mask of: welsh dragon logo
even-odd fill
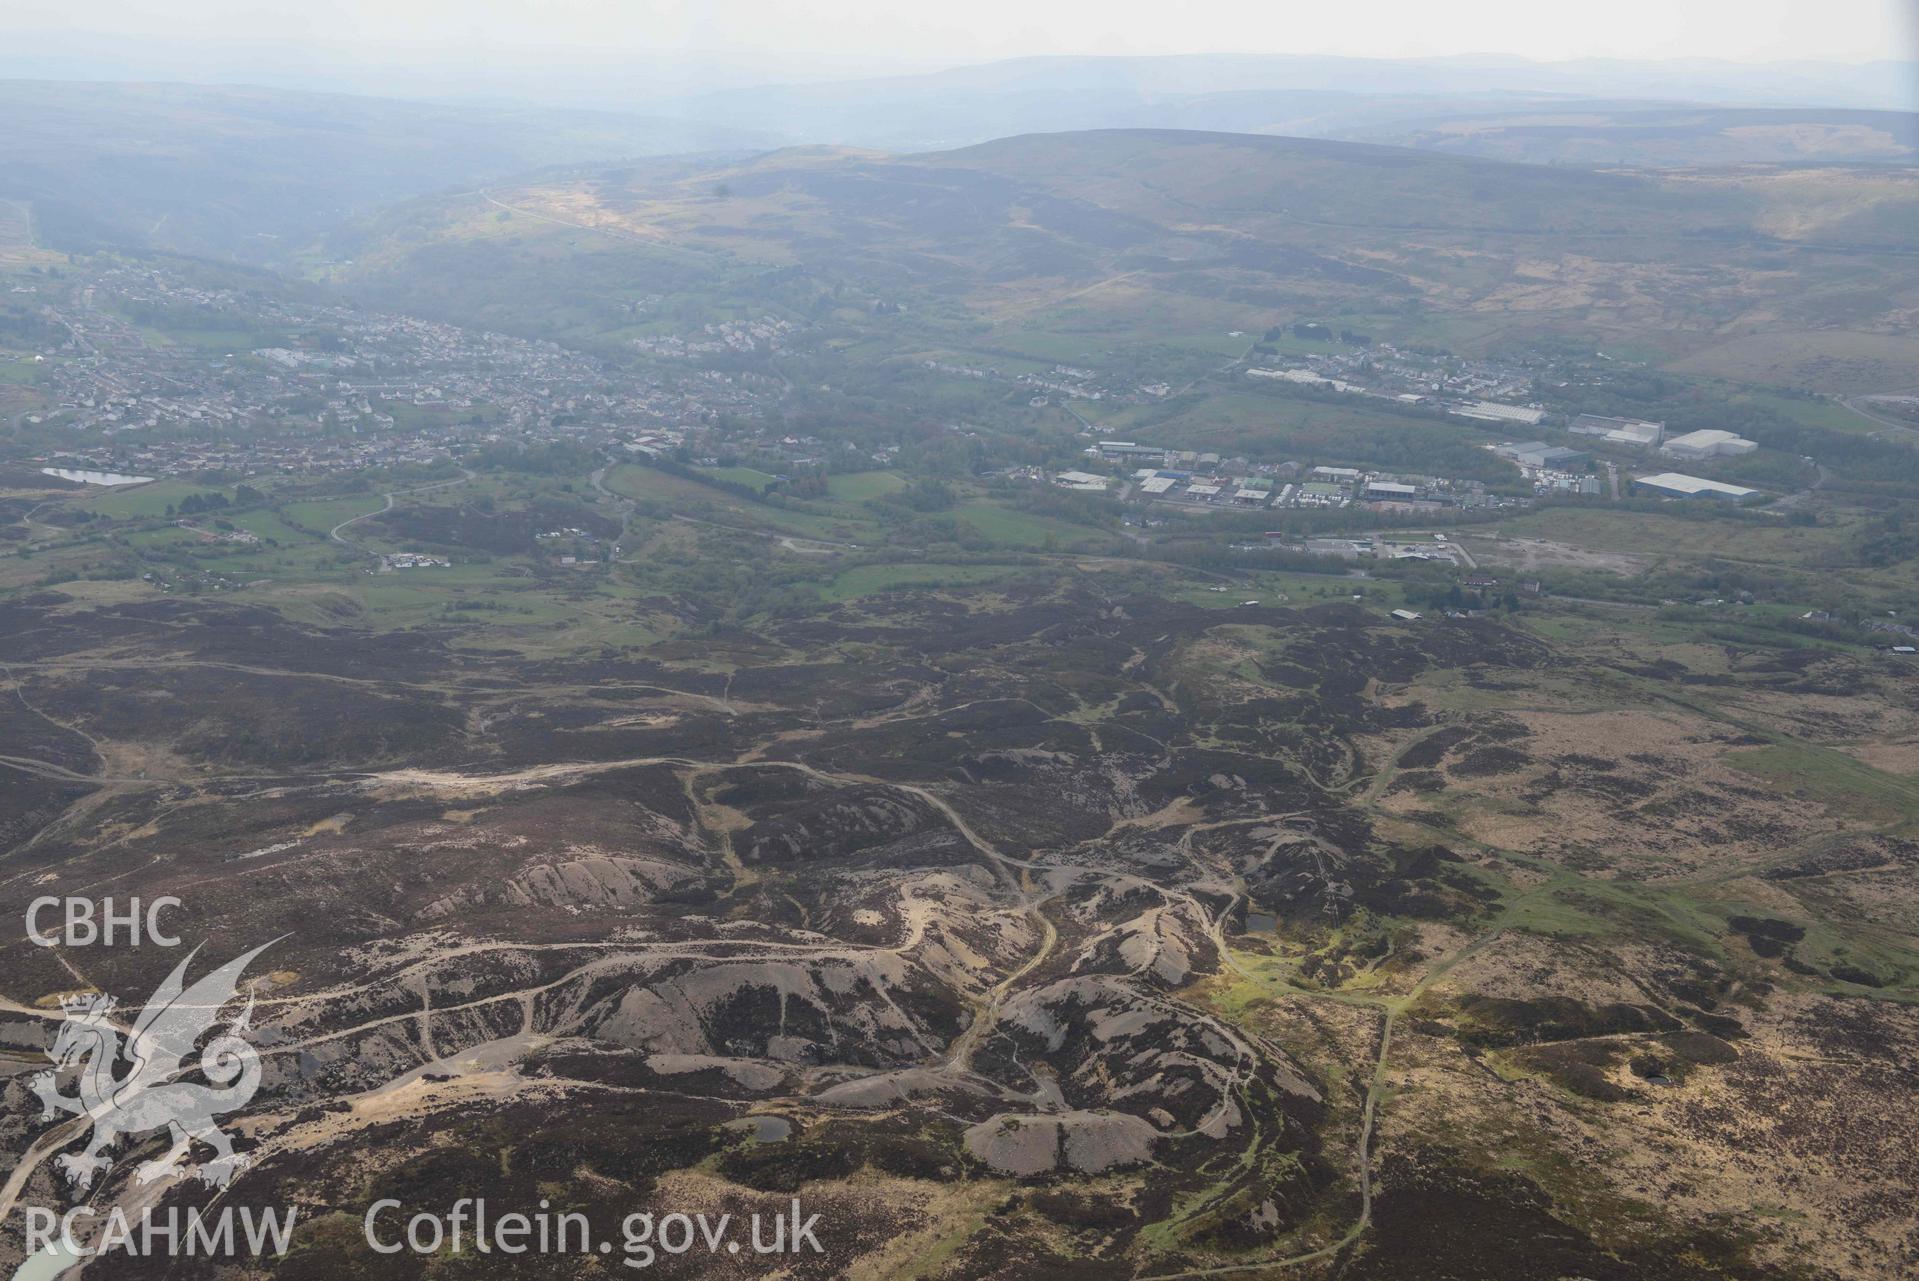
[[[216,1159],[188,1170],[208,1185],[225,1186],[245,1164],[214,1118],[246,1106],[261,1084],[259,1054],[241,1035],[248,1028],[253,1006],[251,992],[238,1018],[199,1051],[196,1065],[188,1064],[202,1036],[218,1023],[221,1010],[238,996],[239,977],[266,945],[247,952],[186,987],[185,975],[198,947],[160,984],[128,1031],[116,1017],[113,997],[97,993],[63,1000],[64,1021],[49,1054],[56,1068],[38,1074],[30,1084],[43,1103],[43,1120],[62,1112],[91,1119],[94,1128],[84,1153],[62,1155],[55,1163],[74,1189],[86,1189],[109,1162],[107,1154],[122,1137],[168,1127],[174,1144],[164,1155],[139,1167],[136,1177],[143,1185],[181,1170],[195,1140],[212,1147]],[[77,1098],[58,1093],[58,1073],[77,1069]],[[179,1080],[195,1065],[210,1084]]]

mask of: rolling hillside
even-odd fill
[[[936,324],[1089,328],[1140,335],[1260,327],[1305,311],[1478,332],[1560,330],[1625,339],[1660,332],[1661,350],[1680,355],[1761,334],[1846,330],[1894,337],[1919,295],[1919,265],[1907,230],[1919,217],[1919,176],[1897,167],[1760,167],[1672,172],[1603,172],[1524,165],[1333,141],[1174,131],[1097,131],[1017,137],[950,152],[903,156],[839,149],[795,149],[700,172],[658,166],[554,175],[400,209],[337,248],[355,262],[342,278],[387,305],[467,306],[499,322],[575,338],[622,329],[634,293],[803,306],[812,291],[850,288]],[[1898,375],[1904,356],[1865,377]]]
[[[768,144],[764,135],[610,113],[455,106],[252,88],[149,84],[83,84],[15,80],[0,83],[0,197],[32,203],[38,239],[55,248],[87,248],[104,244],[158,249],[274,264],[349,217],[448,186],[471,183],[548,164],[677,152],[756,149]]]
[[[1330,131],[1342,138],[1529,163],[1665,166],[1811,162],[1910,164],[1919,159],[1919,116],[1903,112],[1820,109],[1749,109],[1558,101],[1487,110],[1437,111]]]

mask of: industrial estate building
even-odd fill
[[[1521,443],[1500,445],[1494,448],[1494,453],[1527,467],[1562,470],[1587,461],[1589,455],[1580,451],[1535,440]]]
[[[1677,473],[1668,472],[1634,478],[1633,483],[1638,489],[1664,497],[1687,498],[1723,498],[1737,501],[1758,494],[1757,490]]]
[[[1545,411],[1527,406],[1518,406],[1485,400],[1452,407],[1450,411],[1456,415],[1489,421],[1516,422],[1529,426],[1537,426],[1545,417]]]
[[[1136,442],[1111,440],[1098,442],[1096,448],[1087,452],[1096,452],[1110,460],[1157,458],[1161,457],[1167,452],[1162,446],[1144,445]]]
[[[1056,486],[1081,492],[1104,492],[1109,486],[1108,478],[1094,473],[1073,470],[1059,472],[1054,479]]]
[[[1670,439],[1661,447],[1661,452],[1673,457],[1693,459],[1747,455],[1758,449],[1757,443],[1723,430],[1708,429],[1691,432]]]
[[[1567,429],[1572,434],[1596,437],[1614,445],[1641,449],[1657,446],[1664,436],[1664,425],[1660,423],[1590,414],[1581,414],[1574,419]]]

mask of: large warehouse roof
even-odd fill
[[[1752,489],[1677,473],[1668,472],[1634,478],[1636,483],[1680,496],[1689,497],[1706,495],[1743,498],[1760,492]]]
[[[1749,454],[1758,448],[1756,443],[1733,433],[1716,429],[1703,429],[1672,438],[1662,447],[1664,452],[1681,457],[1698,457]]]

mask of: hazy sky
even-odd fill
[[[593,53],[692,50],[714,54],[775,51],[872,65],[897,57],[919,65],[1038,53],[1291,52],[1390,57],[1494,51],[1544,59],[1598,56],[1645,58],[1712,56],[1739,60],[1911,58],[1918,0],[1616,0],[1597,6],[1548,0],[1263,0],[971,0],[957,5],[916,0],[308,0],[263,4],[254,0],[7,0],[0,7],[0,41],[106,36],[157,39],[172,47],[200,40],[249,45],[303,44],[326,52],[379,50],[413,56],[430,51],[508,59],[573,46]]]
[[[623,94],[650,82],[662,93],[715,85],[923,70],[1030,54],[1285,53],[1398,57],[1497,52],[1544,60],[1579,58],[1781,60],[1919,60],[1919,0],[1613,0],[1596,6],[1549,0],[971,0],[956,4],[914,0],[299,0],[0,0],[0,76],[234,81],[379,91],[404,96],[475,92],[584,93],[595,76],[619,76]]]

